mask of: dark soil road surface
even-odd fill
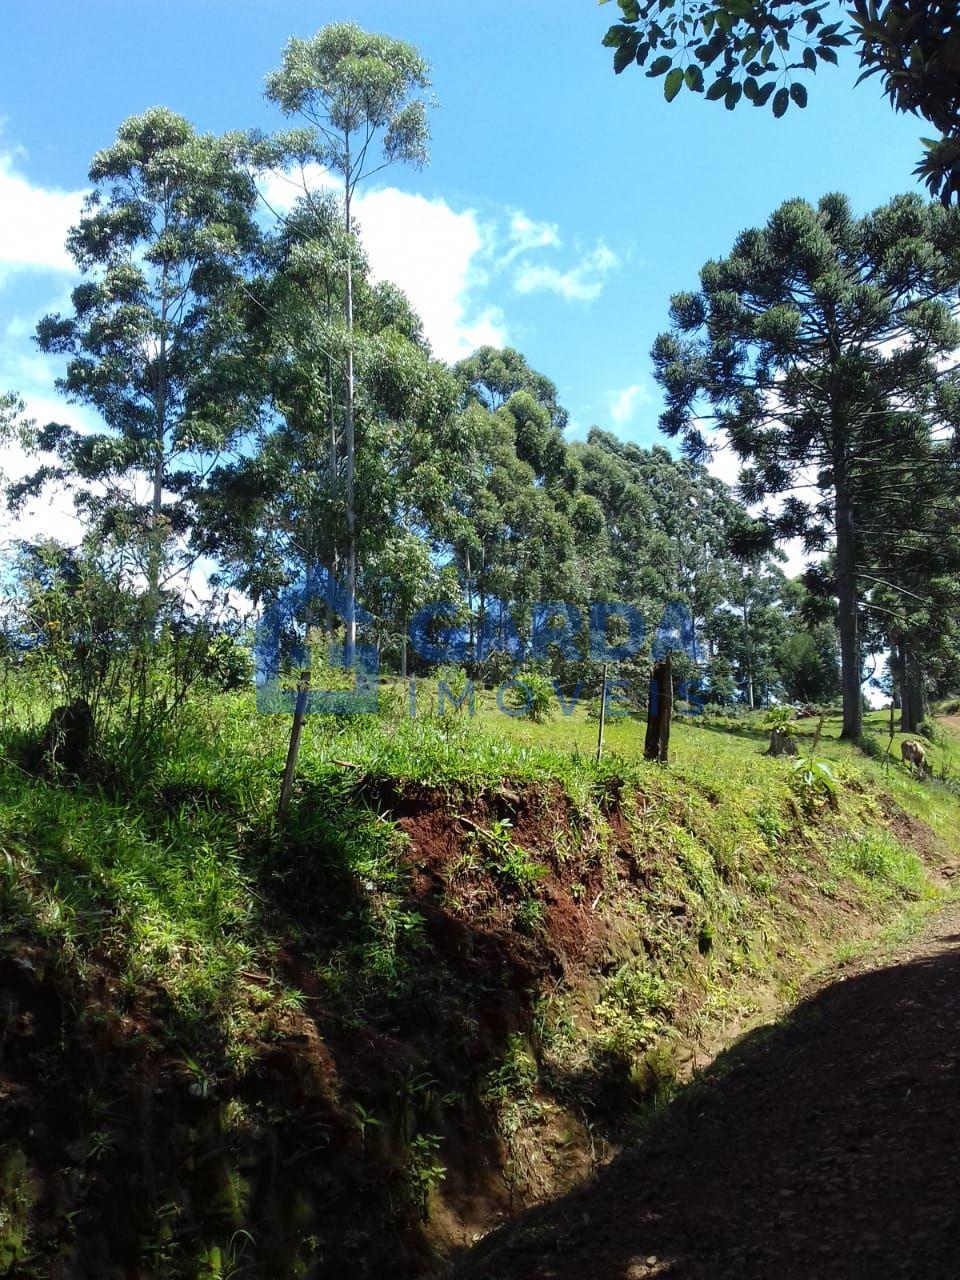
[[[653,1276],[689,1280],[887,1280],[960,1280],[960,907],[954,906],[930,921],[923,933],[894,953],[845,966],[808,994],[787,1022],[751,1033],[714,1064],[706,1079],[661,1115],[639,1148],[615,1161],[589,1186],[488,1237],[463,1259],[455,1274],[461,1280],[634,1280]]]

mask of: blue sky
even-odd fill
[[[731,113],[686,93],[667,106],[656,83],[633,71],[616,78],[600,39],[618,10],[587,0],[481,0],[469,6],[442,0],[312,0],[3,0],[0,24],[4,68],[0,100],[0,388],[21,388],[41,415],[52,400],[50,364],[32,349],[29,336],[38,314],[65,301],[72,279],[59,244],[79,199],[91,154],[110,142],[121,119],[153,104],[169,105],[211,131],[280,123],[262,98],[263,76],[277,65],[284,40],[343,18],[414,41],[432,62],[440,109],[433,113],[432,163],[420,174],[394,167],[359,212],[377,272],[403,282],[420,308],[438,352],[453,357],[481,339],[508,340],[557,383],[578,435],[594,422],[646,444],[656,440],[657,398],[647,355],[675,290],[692,286],[705,259],[725,253],[739,229],[761,222],[783,198],[844,190],[862,211],[911,186],[923,123],[893,114],[873,81],[853,90],[853,59],[839,69],[822,68],[811,85],[810,106],[779,121],[746,105]]]

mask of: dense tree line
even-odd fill
[[[56,482],[69,482],[87,519],[89,554],[110,561],[122,547],[131,590],[141,580],[157,618],[164,598],[196,560],[215,563],[220,578],[260,606],[308,575],[343,584],[345,608],[329,596],[297,619],[304,629],[375,648],[386,668],[406,675],[418,660],[408,647],[411,619],[426,605],[441,605],[461,640],[460,657],[475,675],[494,677],[528,656],[542,602],[562,602],[583,617],[595,601],[625,601],[639,610],[649,631],[633,672],[644,689],[652,632],[667,606],[681,603],[694,624],[684,679],[712,701],[827,700],[839,693],[841,654],[846,734],[859,736],[864,657],[890,648],[893,679],[910,728],[955,669],[958,566],[956,386],[958,221],[955,213],[907,196],[860,220],[840,197],[784,205],[763,229],[743,233],[729,258],[704,267],[700,290],[673,298],[671,331],[656,343],[653,365],[667,395],[662,427],[686,441],[686,457],[622,441],[598,427],[572,442],[555,385],[514,350],[482,349],[452,367],[434,358],[411,303],[391,284],[373,283],[349,206],[356,183],[380,164],[424,159],[426,67],[410,46],[336,23],[313,40],[292,42],[268,91],[303,127],[278,135],[199,136],[186,120],[160,107],[128,120],[91,167],[92,196],[68,243],[81,275],[68,315],[46,317],[36,335],[42,349],[67,358],[61,392],[101,414],[101,433],[25,423],[13,397],[0,404],[3,420],[37,452],[41,465],[9,492],[15,506]],[[737,493],[708,473],[706,421],[724,432],[745,465]],[[575,657],[548,645],[545,663],[565,683],[595,685],[599,671],[583,631]],[[777,540],[800,536],[821,558],[803,584],[784,578]],[[292,208],[278,212],[262,196],[264,166],[281,166],[298,188]],[[316,160],[345,178],[340,197],[310,184]],[[784,499],[778,509],[755,513],[772,496]]]

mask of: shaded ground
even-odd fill
[[[960,907],[955,906],[932,920],[923,934],[890,956],[856,961],[810,992],[787,1023],[753,1032],[715,1063],[702,1085],[691,1090],[655,1122],[639,1150],[614,1162],[593,1184],[485,1239],[454,1274],[473,1280],[634,1280],[655,1276],[690,1280],[911,1277],[920,1280],[955,1280],[960,1274]]]

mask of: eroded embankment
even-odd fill
[[[748,1033],[654,1118],[640,1140],[582,1188],[529,1213],[486,1237],[443,1274],[454,1280],[724,1280],[811,1280],[876,1280],[877,1276],[953,1280],[960,1272],[957,1193],[960,1159],[957,1137],[960,1022],[960,910],[956,903],[931,915],[908,942],[872,949],[811,981],[788,1018]]]
[[[228,1276],[413,1277],[509,1214],[575,1186],[630,1134],[644,1100],[716,1045],[731,1027],[786,998],[801,975],[908,904],[934,895],[933,880],[953,870],[929,829],[854,781],[831,803],[748,789],[729,796],[653,770],[629,785],[607,778],[575,802],[558,783],[434,788],[360,776],[339,806],[306,789],[299,802],[318,811],[310,836],[273,846],[250,839],[246,854],[255,923],[248,966],[194,1043],[163,984],[131,983],[120,922],[104,918],[98,947],[71,942],[58,951],[22,914],[0,948],[0,1213],[0,1270],[27,1277]],[[21,843],[7,861],[13,878],[29,876]],[[56,879],[45,885],[43,901],[55,907]]]

